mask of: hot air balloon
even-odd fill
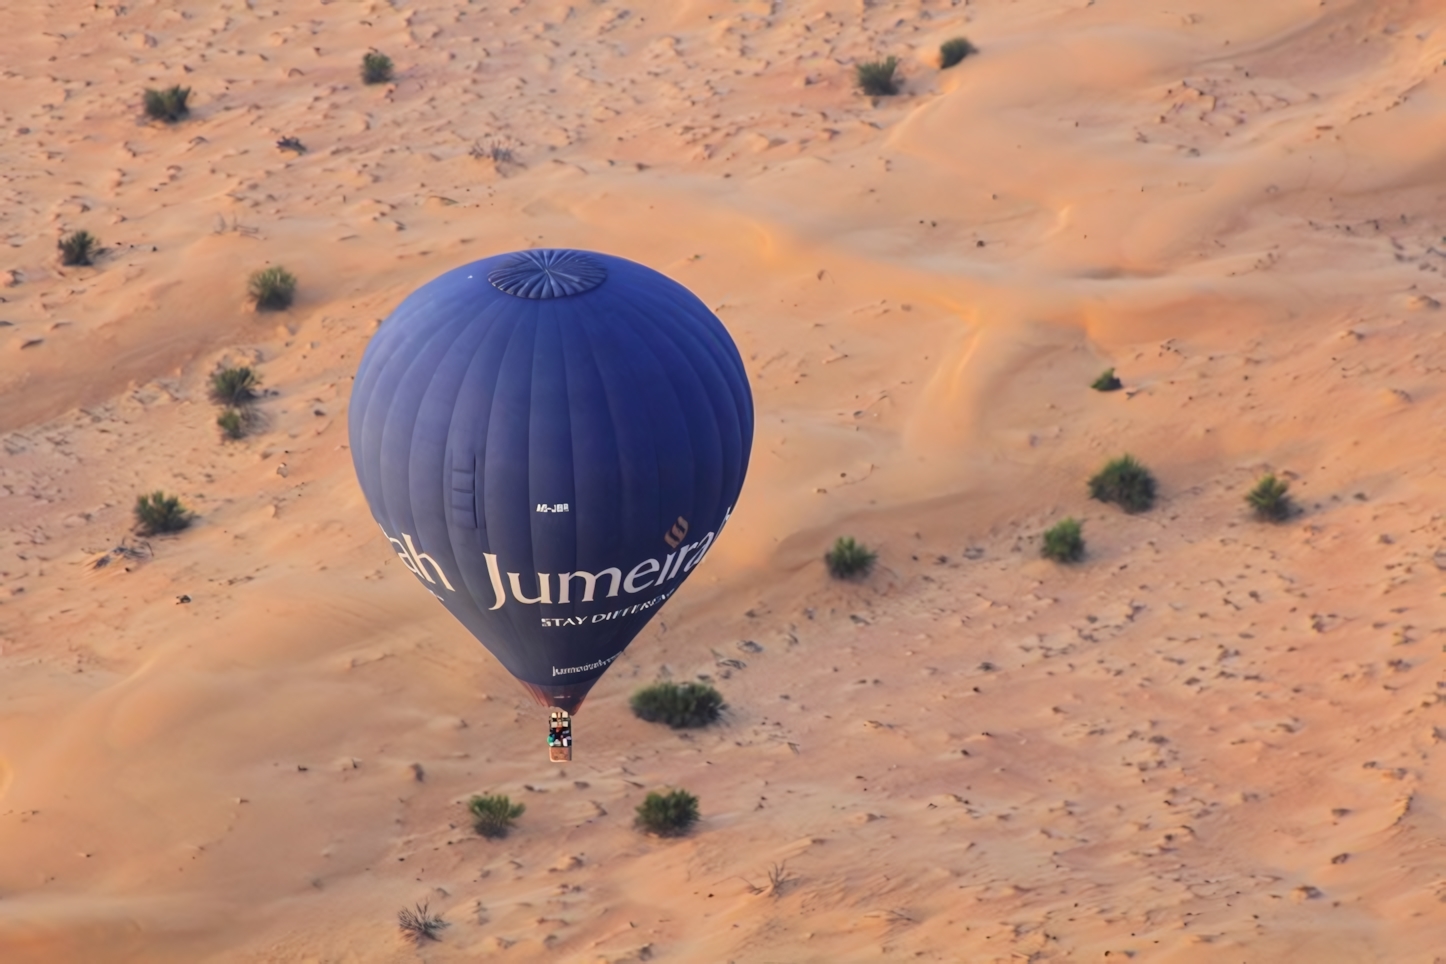
[[[356,475],[374,517],[403,565],[544,705],[567,724],[597,680],[706,556],[732,513],[746,473],[754,428],[751,393],[739,352],[719,319],[688,289],[652,269],[615,256],[575,250],[539,249],[494,256],[445,273],[410,294],[377,329],[358,368],[350,404],[349,437]]]

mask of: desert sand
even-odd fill
[[[14,3],[0,39],[0,225],[0,961],[61,962],[840,961],[1432,962],[1446,960],[1446,479],[1441,458],[1446,411],[1446,6],[1422,0],[568,0]],[[368,516],[345,448],[349,381],[375,325],[412,289],[457,264],[531,245],[594,248],[638,260],[687,284],[727,323],[748,365],[759,419],[750,474],[727,534],[594,691],[578,721],[574,763],[546,762],[545,713],[403,570]],[[720,726],[680,733],[632,717],[629,693],[656,678],[712,680],[730,707]],[[252,364],[263,379],[262,426],[240,442],[220,439],[206,379],[219,364]],[[1129,451],[1159,478],[1157,507],[1135,516],[1089,498],[1084,482],[1107,459]],[[640,835],[631,816],[646,792],[674,786],[698,794],[702,820],[681,840]],[[139,542],[130,532],[137,493],[176,492],[199,516],[189,531]],[[474,793],[505,793],[528,808],[504,841],[473,834],[464,803]],[[1242,498],[1267,471],[1286,477],[1302,512],[1279,526],[1254,520]],[[258,314],[245,301],[246,275],[277,263],[300,279],[291,309]],[[821,556],[838,535],[853,535],[881,554],[865,581],[831,581]],[[1083,522],[1088,555],[1072,567],[1039,558],[1040,532],[1070,514]],[[904,90],[874,101],[853,89],[856,63],[896,54]],[[145,120],[143,89],[189,85],[192,113],[174,126]],[[424,901],[450,925],[418,948],[402,938],[396,912]],[[105,247],[93,267],[60,267],[56,239],[85,228]],[[369,48],[395,60],[392,83],[364,86],[357,65]],[[959,35],[980,53],[940,71],[938,44]],[[1087,388],[1110,365],[1126,387],[1108,395]]]

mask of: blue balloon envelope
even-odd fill
[[[349,411],[350,446],[357,475],[371,511],[403,564],[541,703],[575,712],[591,687],[707,554],[731,513],[744,480],[754,431],[751,392],[739,353],[719,319],[683,286],[636,262],[593,252],[547,249],[497,255],[448,272],[416,290],[387,318],[370,341],[356,375]]]

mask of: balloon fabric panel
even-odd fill
[[[543,301],[538,308],[538,335],[533,358],[533,387],[529,417],[529,487],[524,517],[530,521],[529,541],[533,558],[527,579],[537,578],[537,574],[568,572],[577,568],[577,522],[582,485],[578,484],[577,468],[574,464],[569,380],[562,348],[567,334],[562,330],[571,320],[564,315],[565,299]],[[542,584],[540,579],[537,592],[528,593],[536,598],[545,588],[547,597],[556,599],[558,587]],[[568,505],[568,512],[535,512],[537,505]]]

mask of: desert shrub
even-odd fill
[[[856,84],[863,93],[870,96],[884,96],[893,95],[898,92],[898,83],[895,74],[899,62],[897,57],[890,56],[882,60],[863,62],[856,65]]]
[[[147,116],[168,123],[172,123],[187,115],[189,110],[187,102],[192,89],[176,85],[164,90],[146,89],[144,93],[144,109]]]
[[[636,809],[636,826],[645,832],[660,836],[678,836],[686,833],[698,819],[698,797],[682,790],[674,790],[664,794],[650,792],[642,803]]]
[[[258,310],[281,310],[290,306],[293,300],[296,286],[296,278],[281,266],[273,266],[253,272],[248,281],[248,293]]]
[[[505,837],[512,828],[514,822],[525,810],[525,804],[513,804],[507,796],[502,795],[476,796],[471,797],[468,805],[476,832],[490,840]]]
[[[1118,390],[1122,387],[1122,383],[1118,377],[1116,377],[1114,368],[1109,368],[1099,375],[1090,387],[1096,391],[1107,392]]]
[[[243,406],[257,397],[256,389],[259,385],[259,380],[254,371],[248,366],[218,369],[211,377],[209,395],[213,402],[226,406]]]
[[[825,556],[825,561],[830,573],[834,578],[843,579],[861,578],[867,575],[876,561],[877,554],[856,541],[851,537],[840,537]]]
[[[177,496],[168,496],[158,489],[155,493],[139,495],[134,510],[137,531],[142,535],[148,536],[157,534],[177,532],[189,526],[193,517],[184,507]]]
[[[969,55],[977,52],[977,48],[965,38],[960,37],[950,39],[942,44],[940,48],[940,69],[947,69],[958,64]]]
[[[469,155],[475,160],[490,160],[496,165],[510,165],[518,163],[513,147],[506,143],[495,139],[491,139],[484,145],[480,142],[475,142],[469,151]]]
[[[1135,513],[1147,510],[1153,506],[1156,490],[1156,480],[1146,468],[1131,456],[1127,454],[1107,463],[1102,470],[1089,480],[1090,496],[1098,501],[1117,503],[1128,513]]]
[[[1042,556],[1060,562],[1075,562],[1083,557],[1084,549],[1080,522],[1072,518],[1066,518],[1046,531],[1043,537]]]
[[[1246,501],[1259,519],[1275,522],[1284,521],[1293,513],[1294,507],[1288,493],[1289,484],[1272,474],[1268,474],[1259,480],[1255,486],[1246,496]]]
[[[669,681],[660,681],[637,690],[630,699],[631,708],[636,716],[648,722],[662,722],[673,728],[701,727],[716,721],[723,705],[723,697],[712,686],[697,682],[676,683]]]
[[[757,892],[766,892],[769,896],[777,898],[781,896],[790,883],[794,882],[796,878],[788,873],[785,861],[784,863],[773,863],[767,873],[769,884],[767,888],[757,888]]]
[[[438,914],[432,914],[429,910],[429,902],[422,902],[413,909],[404,909],[397,914],[399,927],[405,937],[418,944],[426,940],[439,940],[438,931],[449,924]]]
[[[361,75],[364,83],[369,84],[385,83],[391,80],[393,75],[393,61],[386,55],[373,51],[366,53],[362,59]]]
[[[217,418],[217,424],[221,429],[226,438],[233,440],[239,440],[245,435],[247,420],[242,412],[234,408],[226,408]]]
[[[83,266],[92,264],[92,259],[98,250],[98,239],[87,231],[81,230],[62,237],[58,243],[58,247],[61,253],[61,264],[67,266]]]

